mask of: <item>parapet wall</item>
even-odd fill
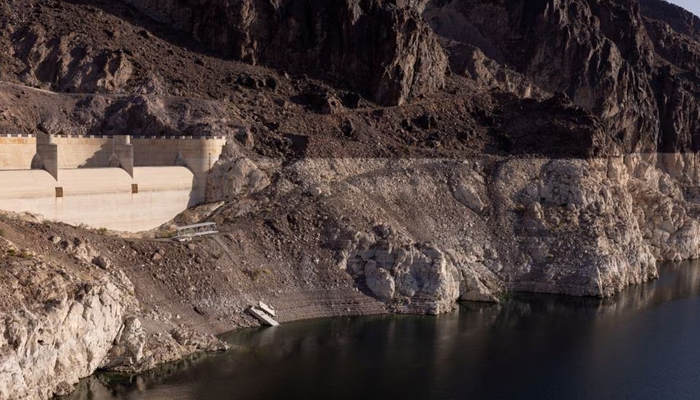
[[[114,148],[116,140],[112,137],[84,137],[54,136],[53,141],[59,148],[58,156],[59,155],[57,168],[62,169],[93,168],[102,168],[109,167],[109,161],[111,156],[114,152]]]
[[[193,190],[193,204],[198,204],[205,201],[206,193],[206,179],[209,172],[221,155],[226,139],[220,137],[216,138],[193,138],[189,137],[179,138],[132,137],[131,142],[133,146],[133,158],[134,166],[144,167],[149,166],[176,165],[185,166],[191,170],[195,176],[195,184]]]
[[[118,145],[131,143],[134,148],[134,166],[172,166],[177,164],[178,155],[182,156],[186,162],[191,162],[190,169],[202,171],[208,170],[219,158],[226,141],[224,137],[192,137],[188,136],[178,137],[108,136],[91,136],[73,135],[69,136],[53,135],[12,135],[0,135],[0,170],[14,170],[31,169],[31,162],[37,152],[37,143],[52,143],[59,146],[58,169],[93,168],[105,168],[110,166],[110,159]]]
[[[187,165],[193,172],[204,171],[208,171],[219,158],[226,140],[221,137],[194,138],[190,137],[178,138],[143,137],[135,136],[131,138],[131,142],[134,147],[134,166],[152,166],[175,165],[178,163],[178,156],[182,156]]]
[[[25,136],[0,136],[0,170],[24,170],[31,169],[31,164],[36,152],[37,142],[35,136],[31,135]]]

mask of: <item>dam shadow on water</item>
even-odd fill
[[[294,323],[275,328],[238,331],[224,336],[233,349],[222,355],[201,356],[176,363],[137,377],[97,376],[84,381],[70,400],[146,399],[150,400],[309,399],[698,399],[700,392],[700,262],[664,264],[660,280],[631,288],[611,299],[574,298],[558,296],[519,294],[506,298],[501,305],[464,304],[457,313],[437,317],[391,316],[320,320]]]

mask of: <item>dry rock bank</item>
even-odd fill
[[[190,210],[178,218],[181,223],[205,219],[217,222],[223,234],[186,243],[124,238],[106,233],[33,220],[30,216],[2,218],[3,234],[3,290],[9,294],[2,304],[3,332],[0,390],[8,398],[44,398],[69,391],[75,382],[101,368],[124,371],[141,371],[194,352],[223,349],[223,345],[209,335],[258,324],[244,310],[261,299],[277,308],[281,322],[318,317],[378,314],[388,312],[437,314],[451,311],[458,301],[498,302],[501,295],[512,290],[606,297],[657,276],[656,261],[699,257],[697,208],[679,182],[657,167],[657,156],[641,155],[585,159],[486,157],[462,159],[304,159],[287,163],[247,155],[235,142],[215,169],[237,171],[229,174],[213,174],[209,195],[227,201]]]
[[[680,186],[668,175],[651,166],[654,157],[630,155],[623,157],[582,160],[522,158],[480,158],[464,160],[428,159],[423,160],[325,159],[305,160],[288,167],[318,208],[329,214],[319,228],[325,241],[322,245],[335,252],[337,264],[355,279],[357,284],[398,312],[437,313],[450,310],[456,300],[496,301],[506,289],[607,297],[630,285],[644,282],[657,276],[656,261],[696,258],[698,254],[696,207],[684,199]],[[226,209],[217,217],[225,218]]]
[[[222,350],[227,346],[214,338],[171,324],[143,328],[140,318],[150,319],[144,313],[134,292],[134,287],[123,270],[114,268],[109,260],[78,239],[74,242],[63,241],[56,236],[52,236],[56,245],[66,249],[57,257],[46,257],[26,248],[20,248],[7,239],[0,239],[0,255],[3,267],[0,273],[0,288],[3,294],[0,305],[0,399],[46,399],[70,393],[79,379],[91,375],[97,368],[136,371],[149,369],[158,364],[179,359],[194,352]]]

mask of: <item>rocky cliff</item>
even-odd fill
[[[459,301],[498,302],[509,290],[606,297],[657,276],[656,262],[700,257],[698,130],[699,59],[698,18],[661,0],[426,0],[416,1],[300,0],[190,1],[10,0],[0,7],[0,67],[0,128],[3,133],[226,135],[229,144],[208,178],[207,204],[185,212],[172,223],[217,222],[222,234],[188,243],[151,240],[171,233],[172,225],[135,236],[60,225],[31,216],[2,216],[0,287],[5,296],[0,306],[0,398],[44,398],[69,391],[76,380],[102,368],[123,371],[140,371],[193,352],[221,348],[210,335],[257,323],[244,309],[262,300],[276,307],[283,322],[306,318],[385,313],[446,313]]]
[[[132,5],[158,20],[196,38],[198,42],[221,55],[256,64],[260,63],[291,72],[333,79],[337,83],[361,92],[381,104],[398,106],[410,98],[428,95],[443,87],[447,63],[445,55],[432,32],[413,5],[405,1],[365,1],[351,0],[315,1],[281,1],[277,2],[249,0],[239,2],[213,1],[204,3],[155,0],[151,1],[128,1]]]
[[[423,15],[437,33],[464,46],[451,46],[451,59],[464,58],[463,52],[475,47],[482,51],[486,59],[479,64],[495,63],[507,66],[541,89],[551,93],[564,92],[577,105],[593,113],[604,123],[609,134],[622,140],[626,152],[693,152],[697,150],[697,86],[698,70],[694,60],[698,57],[697,17],[680,8],[658,0],[609,1],[591,0],[554,2],[465,1],[432,1]]]
[[[197,351],[218,351],[227,347],[212,336],[203,335],[168,323],[162,323],[158,326],[142,327],[140,318],[150,320],[140,306],[131,281],[122,270],[113,268],[110,259],[96,252],[94,248],[78,237],[69,242],[54,235],[45,241],[60,251],[39,254],[25,248],[21,248],[5,238],[0,239],[0,256],[3,264],[0,273],[0,287],[4,294],[0,307],[0,392],[3,399],[45,399],[70,393],[78,380],[91,374],[97,369],[127,369],[131,371],[145,370],[164,362],[173,361]],[[14,230],[3,230],[3,236],[15,236],[26,244],[29,238]]]
[[[2,286],[3,290],[2,319],[0,326],[2,356],[0,360],[0,394],[7,399],[34,398],[48,398],[56,394],[67,394],[78,379],[91,373],[100,365],[120,327],[123,312],[128,303],[128,286],[118,287],[105,278],[86,272],[86,276],[78,276],[68,273],[62,266],[48,264],[25,250],[21,251],[3,238],[2,249],[3,256]]]

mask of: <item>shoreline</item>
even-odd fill
[[[636,312],[653,306],[656,302],[655,298],[663,298],[663,302],[668,303],[682,298],[698,296],[692,289],[676,291],[672,297],[655,292],[659,289],[661,280],[654,280],[641,285],[635,285],[611,298],[598,298],[587,296],[575,296],[547,293],[517,292],[509,293],[504,301],[531,304],[551,304],[558,308],[584,305],[605,314],[618,314]],[[89,381],[97,381],[107,384],[103,377],[108,376],[116,377],[116,381],[124,380],[134,387],[152,382],[158,382],[174,374],[197,366],[198,362],[214,359],[226,353],[241,351],[245,352],[252,351],[253,347],[242,347],[231,340],[227,340],[226,336],[241,336],[240,340],[246,341],[245,337],[262,335],[260,339],[267,337],[281,327],[264,328],[260,327],[249,327],[219,334],[217,338],[226,341],[232,347],[224,353],[197,353],[175,361],[160,365],[151,370],[138,373],[117,373],[106,371],[99,371],[89,377],[82,379],[77,388],[84,391]],[[700,264],[696,259],[679,262],[662,262],[660,277],[677,275],[692,275],[687,286],[700,283]],[[284,325],[300,323],[299,327],[332,324],[334,320],[376,318],[435,318],[427,315],[387,314],[377,314],[373,315],[352,315],[290,321]],[[475,308],[479,310],[483,307],[500,307],[497,303],[460,302],[450,318],[455,318],[455,313],[473,312]],[[267,338],[265,344],[270,345]],[[668,267],[668,272],[662,271]],[[139,379],[144,381],[139,384]]]

